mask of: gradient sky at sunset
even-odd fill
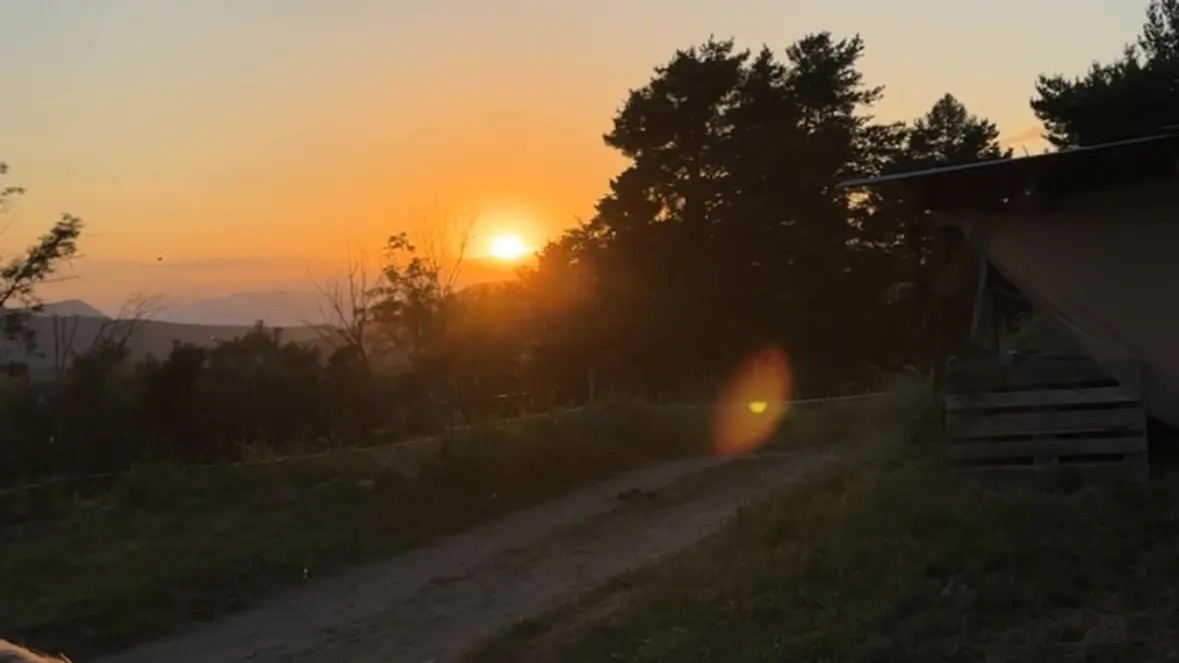
[[[735,36],[743,46],[782,48],[807,32],[862,33],[869,51],[863,66],[869,81],[889,86],[878,114],[888,119],[910,119],[950,90],[976,112],[997,121],[1007,137],[1032,142],[1037,130],[1027,102],[1038,72],[1080,73],[1093,60],[1113,57],[1139,29],[1145,2],[1101,0],[995,0],[984,4],[934,0],[726,0],[89,0],[0,0],[0,157],[12,167],[12,181],[29,188],[4,241],[23,244],[64,210],[80,215],[89,223],[77,292],[121,297],[136,279],[153,278],[155,288],[195,287],[191,270],[172,270],[156,279],[152,265],[196,263],[192,270],[219,269],[259,255],[280,274],[306,278],[300,263],[342,261],[349,246],[375,248],[389,232],[447,212],[456,219],[476,218],[476,250],[495,232],[517,232],[530,244],[540,244],[587,214],[621,163],[599,140],[619,102],[675,50],[708,38]]]

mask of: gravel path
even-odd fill
[[[516,513],[429,546],[343,574],[310,582],[254,609],[102,659],[98,663],[194,663],[250,661],[261,663],[451,663],[484,639],[668,553],[680,550],[719,528],[739,505],[832,460],[831,453],[764,454],[736,461],[749,466],[706,475],[707,479],[678,499],[628,500],[619,497],[659,491],[726,461],[714,458],[692,459],[663,464],[623,475],[577,492],[557,501]]]

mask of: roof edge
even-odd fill
[[[973,171],[982,171],[999,167],[1011,169],[1019,169],[1034,172],[1036,168],[1066,159],[1075,159],[1080,155],[1083,159],[1085,154],[1162,141],[1175,141],[1179,145],[1179,125],[1170,125],[1165,128],[1166,133],[1089,146],[1070,148],[1042,154],[1011,158],[993,159],[965,164],[936,167],[878,176],[848,179],[838,183],[835,187],[842,189],[872,188],[884,184],[917,180],[928,177]]]

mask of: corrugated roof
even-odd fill
[[[964,208],[996,205],[1032,189],[1041,194],[1053,197],[1173,175],[1179,155],[1179,133],[1166,133],[1158,135],[1037,155],[918,170],[876,177],[847,180],[837,185],[842,188],[867,188],[900,187],[906,197],[928,209]]]

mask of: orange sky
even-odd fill
[[[304,279],[308,266],[341,262],[349,246],[375,249],[388,233],[446,213],[456,220],[476,220],[474,248],[481,251],[495,232],[514,232],[537,246],[588,213],[622,163],[599,140],[628,89],[641,85],[674,50],[716,36],[736,36],[744,46],[785,46],[808,31],[861,32],[868,44],[867,81],[890,87],[879,114],[895,120],[921,114],[942,92],[954,92],[974,111],[998,121],[1007,136],[1036,147],[1035,122],[1026,104],[1037,72],[1079,72],[1093,59],[1114,56],[1139,27],[1142,5],[1098,0],[999,0],[981,5],[928,0],[803,2],[799,0],[580,0],[557,3],[534,0],[250,0],[105,0],[101,2],[1,0],[0,61],[11,63],[0,77],[0,155],[29,193],[14,212],[5,246],[26,242],[62,210],[78,214],[90,224],[76,282],[56,291],[113,299],[146,277],[143,288],[199,290],[205,282],[241,279],[242,290],[269,280],[199,262],[187,269],[153,270],[159,256],[171,263],[265,257],[279,280]],[[1068,31],[1050,27],[1068,19]]]

